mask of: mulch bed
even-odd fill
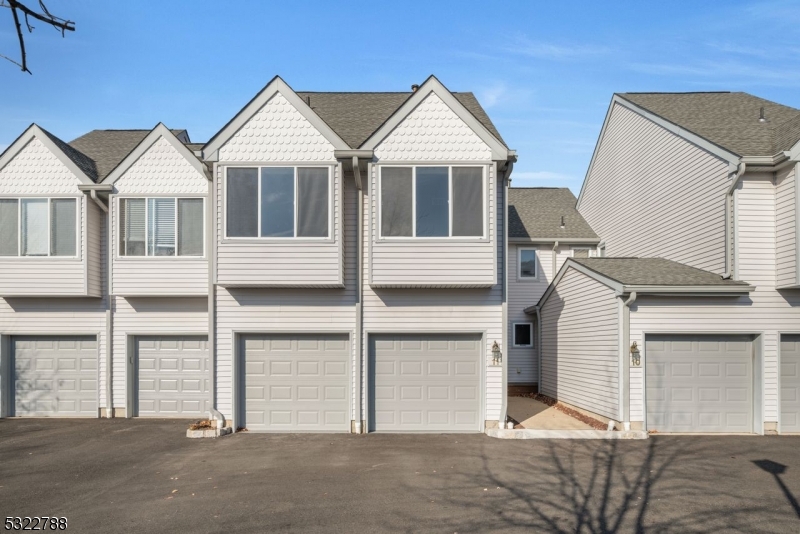
[[[552,398],[538,393],[530,393],[526,394],[518,395],[520,397],[530,398],[543,403],[560,411],[565,414],[586,424],[597,430],[607,430],[607,424],[568,407]],[[520,425],[515,423],[514,428],[524,428]]]

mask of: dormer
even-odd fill
[[[453,94],[434,77],[430,77],[360,148],[374,151],[370,181],[370,247],[369,282],[374,287],[489,287],[498,283],[498,247],[503,242],[499,231],[502,221],[502,177],[498,177],[499,162],[503,165],[514,156],[491,129],[488,118],[481,122],[465,105],[470,104],[479,111],[480,107],[472,94]]]
[[[93,160],[36,125],[31,125],[0,157],[0,297],[100,297],[103,291],[101,253],[104,214],[100,206],[83,193],[81,189],[94,187],[97,174]]]
[[[112,262],[111,283],[113,295],[127,297],[204,296],[208,294],[208,248],[207,244],[210,182],[204,165],[186,145],[189,140],[185,131],[172,131],[159,124],[102,180],[102,184],[110,187]]]
[[[227,125],[203,149],[204,159],[215,163],[217,220],[216,283],[227,287],[343,287],[343,173],[333,151],[351,148],[283,81],[277,76]]]

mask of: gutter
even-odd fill
[[[622,304],[622,337],[620,345],[621,349],[622,377],[621,383],[622,409],[622,418],[623,428],[626,432],[630,430],[630,358],[628,353],[630,344],[630,306],[637,300],[637,291],[632,291],[629,296]]]
[[[600,238],[562,238],[558,237],[544,238],[527,238],[513,237],[508,239],[510,243],[519,243],[523,244],[530,243],[540,244],[558,242],[566,244],[579,244],[594,245],[601,244]]]
[[[732,255],[734,251],[731,245],[731,223],[735,221],[735,213],[732,213],[733,209],[732,202],[734,192],[739,182],[746,171],[748,165],[743,161],[739,163],[737,170],[732,179],[732,182],[725,195],[724,211],[725,215],[724,220],[725,227],[724,232],[725,240],[724,244],[725,258],[725,271],[722,275],[723,279],[732,279],[734,268]]]
[[[553,253],[552,258],[552,269],[553,275],[554,277],[557,272],[557,249],[559,246],[559,240],[555,240],[554,243],[552,250]]]

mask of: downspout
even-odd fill
[[[502,200],[503,210],[502,255],[502,322],[502,349],[505,353],[505,358],[503,358],[501,371],[502,375],[501,407],[498,427],[503,428],[507,419],[508,389],[508,311],[508,277],[507,273],[508,269],[508,192],[511,179],[510,178],[513,169],[514,161],[509,159],[504,175]]]
[[[731,279],[734,269],[732,256],[734,251],[731,245],[732,233],[731,235],[732,200],[734,192],[740,180],[746,171],[746,162],[740,162],[733,177],[732,182],[725,195],[725,229],[724,233],[725,239],[724,247],[725,255],[725,272],[722,279]]]
[[[208,256],[208,346],[210,365],[212,371],[210,384],[212,400],[208,418],[215,421],[217,436],[225,425],[225,417],[217,408],[218,399],[217,394],[216,338],[216,310],[215,287],[216,231],[216,221],[214,215],[216,211],[216,183],[215,178],[218,164],[214,163],[211,178],[209,182],[209,192],[206,210],[206,249]]]
[[[622,401],[623,411],[622,415],[623,423],[623,428],[626,432],[630,430],[630,357],[629,353],[630,341],[630,306],[637,300],[637,291],[632,291],[627,300],[623,302],[623,310],[622,341],[621,345],[622,351]]]
[[[541,394],[542,374],[542,332],[540,308],[537,305],[535,309],[536,333],[537,365],[537,394]]]
[[[362,307],[363,289],[362,283],[363,277],[363,213],[364,191],[357,157],[353,157],[354,181],[356,186],[357,208],[357,234],[355,242],[355,251],[357,260],[356,279],[357,290],[356,295],[356,331],[355,348],[357,367],[355,385],[357,394],[356,418],[352,430],[354,434],[366,433],[365,419],[362,415],[363,396],[362,391],[363,369],[363,311]]]
[[[554,278],[557,272],[557,249],[559,245],[559,241],[557,239],[554,243],[552,251],[553,252],[552,259],[552,275]]]

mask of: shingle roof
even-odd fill
[[[97,168],[95,163],[92,159],[43,128],[39,127],[44,134],[57,146],[64,152],[66,156],[76,164],[92,181],[97,182],[98,178]]]
[[[661,258],[610,257],[606,258],[571,258],[571,259],[595,272],[612,279],[624,285],[667,286],[749,286],[744,282],[724,279],[718,274],[688,266],[677,262]]]
[[[69,146],[81,152],[93,160],[96,166],[97,181],[102,180],[153,130],[94,130],[70,142]],[[170,130],[177,136],[186,130]]]
[[[352,148],[359,148],[413,93],[409,92],[356,92],[352,93],[332,92],[306,92],[300,91],[298,95],[309,103],[310,107]],[[499,133],[475,97],[472,92],[452,93],[465,108],[477,118],[498,140],[503,141]]]
[[[773,102],[742,92],[692,93],[620,93],[619,96],[739,156],[771,156],[789,149],[800,140],[800,110]],[[763,106],[767,122],[759,122],[760,110]]]
[[[576,209],[576,198],[568,188],[509,188],[509,237],[514,238],[597,239],[597,235]],[[563,215],[565,226],[561,228],[561,219]]]

